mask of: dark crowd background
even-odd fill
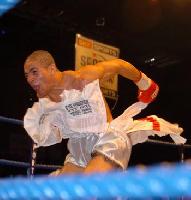
[[[60,70],[74,69],[75,57],[75,34],[79,33],[85,36],[110,45],[120,48],[120,58],[130,62],[144,72],[159,84],[160,88],[160,92],[158,98],[145,110],[137,117],[143,117],[148,115],[155,114],[173,123],[177,123],[184,128],[183,136],[187,138],[187,144],[190,144],[191,135],[190,114],[191,108],[190,101],[191,83],[190,68],[191,30],[190,26],[191,18],[191,3],[186,0],[179,1],[171,0],[120,0],[116,1],[99,0],[95,1],[81,0],[60,1],[42,0],[27,0],[21,2],[13,9],[8,12],[0,18],[0,85],[1,89],[0,108],[0,116],[8,117],[22,120],[27,108],[31,106],[36,99],[34,92],[28,86],[24,77],[23,68],[23,64],[26,57],[33,51],[39,49],[45,49],[52,53]],[[1,135],[0,144],[0,159],[5,159],[26,162],[30,162],[32,141],[21,126],[12,125],[4,122],[0,122],[0,131]],[[190,149],[179,146],[171,146],[145,143],[134,146],[129,166],[134,166],[140,164],[148,166],[162,162],[182,162],[182,151],[185,159],[190,159]],[[119,89],[118,93],[119,97],[117,102],[108,99],[114,117],[122,113],[124,109],[136,101],[137,93],[137,89],[133,83],[119,76]],[[37,163],[56,165],[62,165],[67,152],[66,139],[62,143],[48,147],[38,149],[37,158]],[[22,175],[26,175],[26,169],[16,167],[0,165],[0,177]],[[154,137],[153,139],[172,142],[169,137],[161,138]],[[50,171],[36,170],[36,174],[41,173],[47,173]]]

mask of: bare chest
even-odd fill
[[[66,90],[73,90],[71,89],[81,90],[79,91],[83,90],[84,86],[85,88],[85,81],[84,81],[80,79],[68,79],[70,80],[66,80],[63,84],[63,89]]]

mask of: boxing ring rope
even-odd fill
[[[187,163],[188,164],[179,164],[171,166],[153,166],[146,169],[137,167],[135,168],[130,168],[124,172],[116,172],[93,174],[84,176],[83,174],[71,175],[67,175],[55,177],[41,176],[37,176],[32,179],[22,177],[3,179],[0,180],[0,198],[3,199],[71,199],[87,199],[98,198],[107,199],[114,198],[118,199],[141,198],[141,199],[150,198],[169,197],[175,199],[175,197],[191,197],[191,165]]]
[[[0,165],[5,166],[11,166],[24,168],[28,168],[30,167],[30,163],[26,162],[16,161],[4,159],[0,159]],[[46,169],[55,170],[59,168],[63,166],[59,165],[50,165],[40,164],[36,164],[35,167],[37,169],[43,169],[48,170]]]
[[[0,122],[3,122],[12,124],[19,125],[23,126],[23,121],[22,120],[12,119],[14,118],[9,118],[1,116],[0,117]]]
[[[9,10],[15,7],[20,1],[21,0],[0,0],[0,16],[1,16],[7,12]]]

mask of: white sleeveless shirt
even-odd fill
[[[90,133],[98,134],[98,133],[106,131],[108,125],[107,122],[107,116],[104,102],[102,94],[99,88],[99,81],[97,80],[86,85],[82,91],[74,89],[70,90],[64,90],[61,95],[62,101],[57,103],[53,102],[46,98],[39,99],[39,102],[34,103],[33,107],[28,109],[24,117],[24,127],[27,132],[38,146],[48,146],[60,142],[64,138],[79,138]]]

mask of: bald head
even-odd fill
[[[26,58],[24,65],[25,65],[32,62],[37,62],[43,66],[46,66],[44,67],[51,65],[51,64],[55,64],[55,61],[51,54],[47,51],[43,50],[37,50],[35,51]]]

